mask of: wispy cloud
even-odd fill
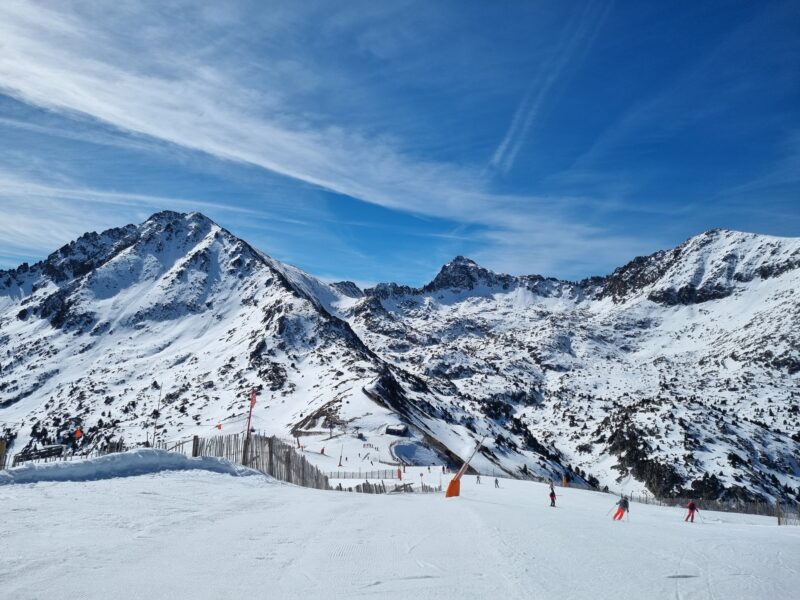
[[[80,128],[74,127],[68,128],[45,125],[19,119],[0,117],[0,127],[11,128],[49,137],[57,137],[69,140],[130,150],[153,152],[158,148],[151,138],[138,138],[127,136],[99,133],[95,131],[89,131],[88,127]]]
[[[589,49],[612,8],[613,2],[588,2],[582,9],[575,12],[567,24],[558,42],[548,58],[544,61],[536,75],[529,85],[526,92],[516,110],[506,133],[490,159],[490,166],[505,174],[512,168],[530,130],[553,89],[570,65],[582,56]]]
[[[506,197],[492,193],[480,169],[422,159],[404,152],[401,140],[393,136],[371,135],[359,130],[358,124],[339,125],[332,117],[293,105],[297,92],[289,81],[294,73],[308,81],[313,64],[295,64],[282,55],[260,57],[257,69],[264,69],[274,58],[278,67],[257,87],[249,77],[255,57],[220,54],[226,43],[218,38],[221,17],[217,14],[166,15],[127,3],[119,14],[84,4],[82,13],[61,11],[58,6],[8,0],[0,6],[0,38],[4,39],[0,60],[0,89],[27,103],[59,111],[86,115],[114,126],[226,159],[248,163],[318,187],[393,209],[478,224],[496,232],[488,242],[534,228],[545,219],[553,226],[569,228],[544,199]],[[541,85],[532,95],[501,155],[501,164],[510,166],[542,100],[569,60],[591,39],[602,11],[594,5],[580,14],[562,44],[563,56],[554,56]],[[146,21],[141,28],[147,34],[135,44],[126,33],[136,19]],[[565,239],[547,242],[570,247]],[[88,191],[69,190],[70,194],[92,194]],[[183,13],[192,8],[179,5]]]
[[[159,47],[157,53],[134,56],[118,43],[115,27],[129,24],[86,19],[14,0],[0,6],[0,33],[4,40],[4,50],[0,57],[0,89],[34,105],[89,115],[118,127],[228,159],[249,163],[323,188],[388,207],[441,216],[455,213],[454,199],[463,189],[486,189],[478,174],[450,164],[419,161],[406,155],[394,145],[359,132],[357,127],[344,128],[334,123],[323,125],[311,122],[276,93],[252,88],[204,54],[198,61],[199,47]],[[203,47],[208,40],[202,33],[189,39]],[[491,195],[483,195],[482,200],[491,201]]]
[[[373,3],[336,14],[322,3],[255,4],[246,12],[237,1],[207,9],[190,2],[125,2],[64,4],[6,0],[0,4],[0,90],[26,104],[99,123],[106,129],[124,132],[119,140],[78,132],[64,136],[92,143],[120,144],[127,149],[166,152],[179,147],[234,163],[251,165],[303,183],[302,189],[319,188],[388,208],[465,225],[456,235],[481,244],[479,258],[498,270],[554,274],[581,271],[586,261],[612,263],[653,248],[653,235],[612,234],[613,224],[581,214],[575,207],[592,202],[593,206],[615,199],[585,194],[549,196],[517,188],[517,195],[500,195],[492,174],[508,172],[519,158],[523,145],[594,42],[612,8],[609,2],[596,1],[574,12],[557,44],[547,53],[493,154],[488,172],[481,163],[454,162],[453,153],[420,150],[406,128],[385,116],[370,86],[375,79],[391,79],[400,73],[383,71],[383,61],[415,42],[417,20],[389,36],[369,31],[371,18],[391,22],[417,12],[403,4],[387,17]],[[17,182],[6,176],[0,206],[12,211],[19,230],[6,238],[21,248],[46,218],[44,209],[51,208],[54,236],[94,228],[73,214],[79,202],[116,203],[130,214],[165,205],[204,210],[204,204],[183,197],[114,194],[69,180],[29,185],[35,178],[17,176]],[[327,53],[331,32],[357,41],[348,51],[365,55],[368,67],[356,78]],[[617,135],[625,135],[648,121],[655,108],[645,103],[602,135],[589,158],[605,151]],[[119,223],[119,216],[98,209],[97,226]],[[579,161],[568,175],[596,172],[593,160],[588,166]],[[37,128],[7,119],[3,126]],[[442,138],[429,146],[446,147],[451,140]],[[449,77],[452,73],[424,73],[429,77]],[[485,156],[492,142],[486,141],[479,151]],[[206,206],[211,213],[231,205]],[[132,147],[123,136],[134,133]],[[430,62],[428,54],[416,60]]]
[[[105,229],[143,220],[153,212],[166,208],[177,210],[205,210],[221,215],[245,214],[251,219],[258,216],[258,212],[238,207],[197,200],[99,190],[60,182],[47,183],[0,170],[0,212],[2,219],[0,230],[0,246],[3,250],[0,266],[16,266],[20,257],[48,253],[88,231]]]

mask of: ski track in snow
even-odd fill
[[[566,598],[595,600],[624,598],[700,600],[789,599],[800,589],[800,527],[778,527],[772,518],[715,513],[702,523],[684,524],[682,510],[634,504],[631,521],[614,523],[607,514],[611,496],[574,489],[560,490],[557,510],[549,508],[546,485],[503,479],[501,489],[464,478],[461,498],[445,500],[442,495],[368,495],[310,490],[277,484],[257,476],[243,478],[201,471],[180,471],[97,481],[26,484],[0,487],[0,502],[6,511],[0,526],[5,551],[0,554],[0,599],[47,599],[56,597],[156,599],[187,598],[367,598],[462,599],[498,597],[512,599]]]

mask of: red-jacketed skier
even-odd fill
[[[690,500],[686,507],[688,512],[685,518],[685,522],[691,521],[693,524],[694,520],[695,512],[699,512],[699,509],[694,501],[695,500]]]
[[[622,520],[628,510],[629,512],[629,502],[627,496],[623,495],[621,499],[616,503],[617,509],[613,516],[613,520],[617,521]]]

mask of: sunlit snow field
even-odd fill
[[[800,589],[800,527],[778,527],[773,518],[701,512],[704,521],[686,525],[681,510],[633,504],[629,521],[614,523],[608,513],[614,498],[606,494],[559,488],[558,509],[549,508],[546,485],[501,479],[499,490],[488,476],[478,486],[472,476],[464,479],[461,498],[445,500],[442,494],[370,495],[304,489],[273,482],[259,475],[242,477],[197,470],[78,482],[54,482],[0,486],[0,540],[0,597],[9,599],[90,598],[358,598],[362,597],[432,599],[458,598],[551,599],[795,599]]]

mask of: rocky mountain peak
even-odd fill
[[[451,261],[444,266],[444,268],[451,267],[459,267],[480,268],[478,264],[473,260],[468,258],[461,255],[458,255]]]
[[[198,224],[213,224],[214,222],[202,213],[195,211],[185,213],[169,210],[164,210],[152,214],[142,225],[143,227],[149,225],[161,225],[159,226],[174,225],[183,222]]]
[[[607,278],[599,296],[612,298],[618,302],[641,296],[664,305],[695,304],[728,296],[740,285],[758,278],[763,280],[778,276],[790,270],[800,268],[800,242],[795,238],[783,238],[723,229],[712,229],[690,238],[672,250],[662,250],[647,256],[637,257],[627,264],[617,269]]]
[[[430,292],[448,289],[471,290],[481,284],[489,286],[509,284],[513,278],[507,275],[499,275],[479,265],[471,259],[459,255],[443,266],[434,279],[421,289],[425,292]]]

